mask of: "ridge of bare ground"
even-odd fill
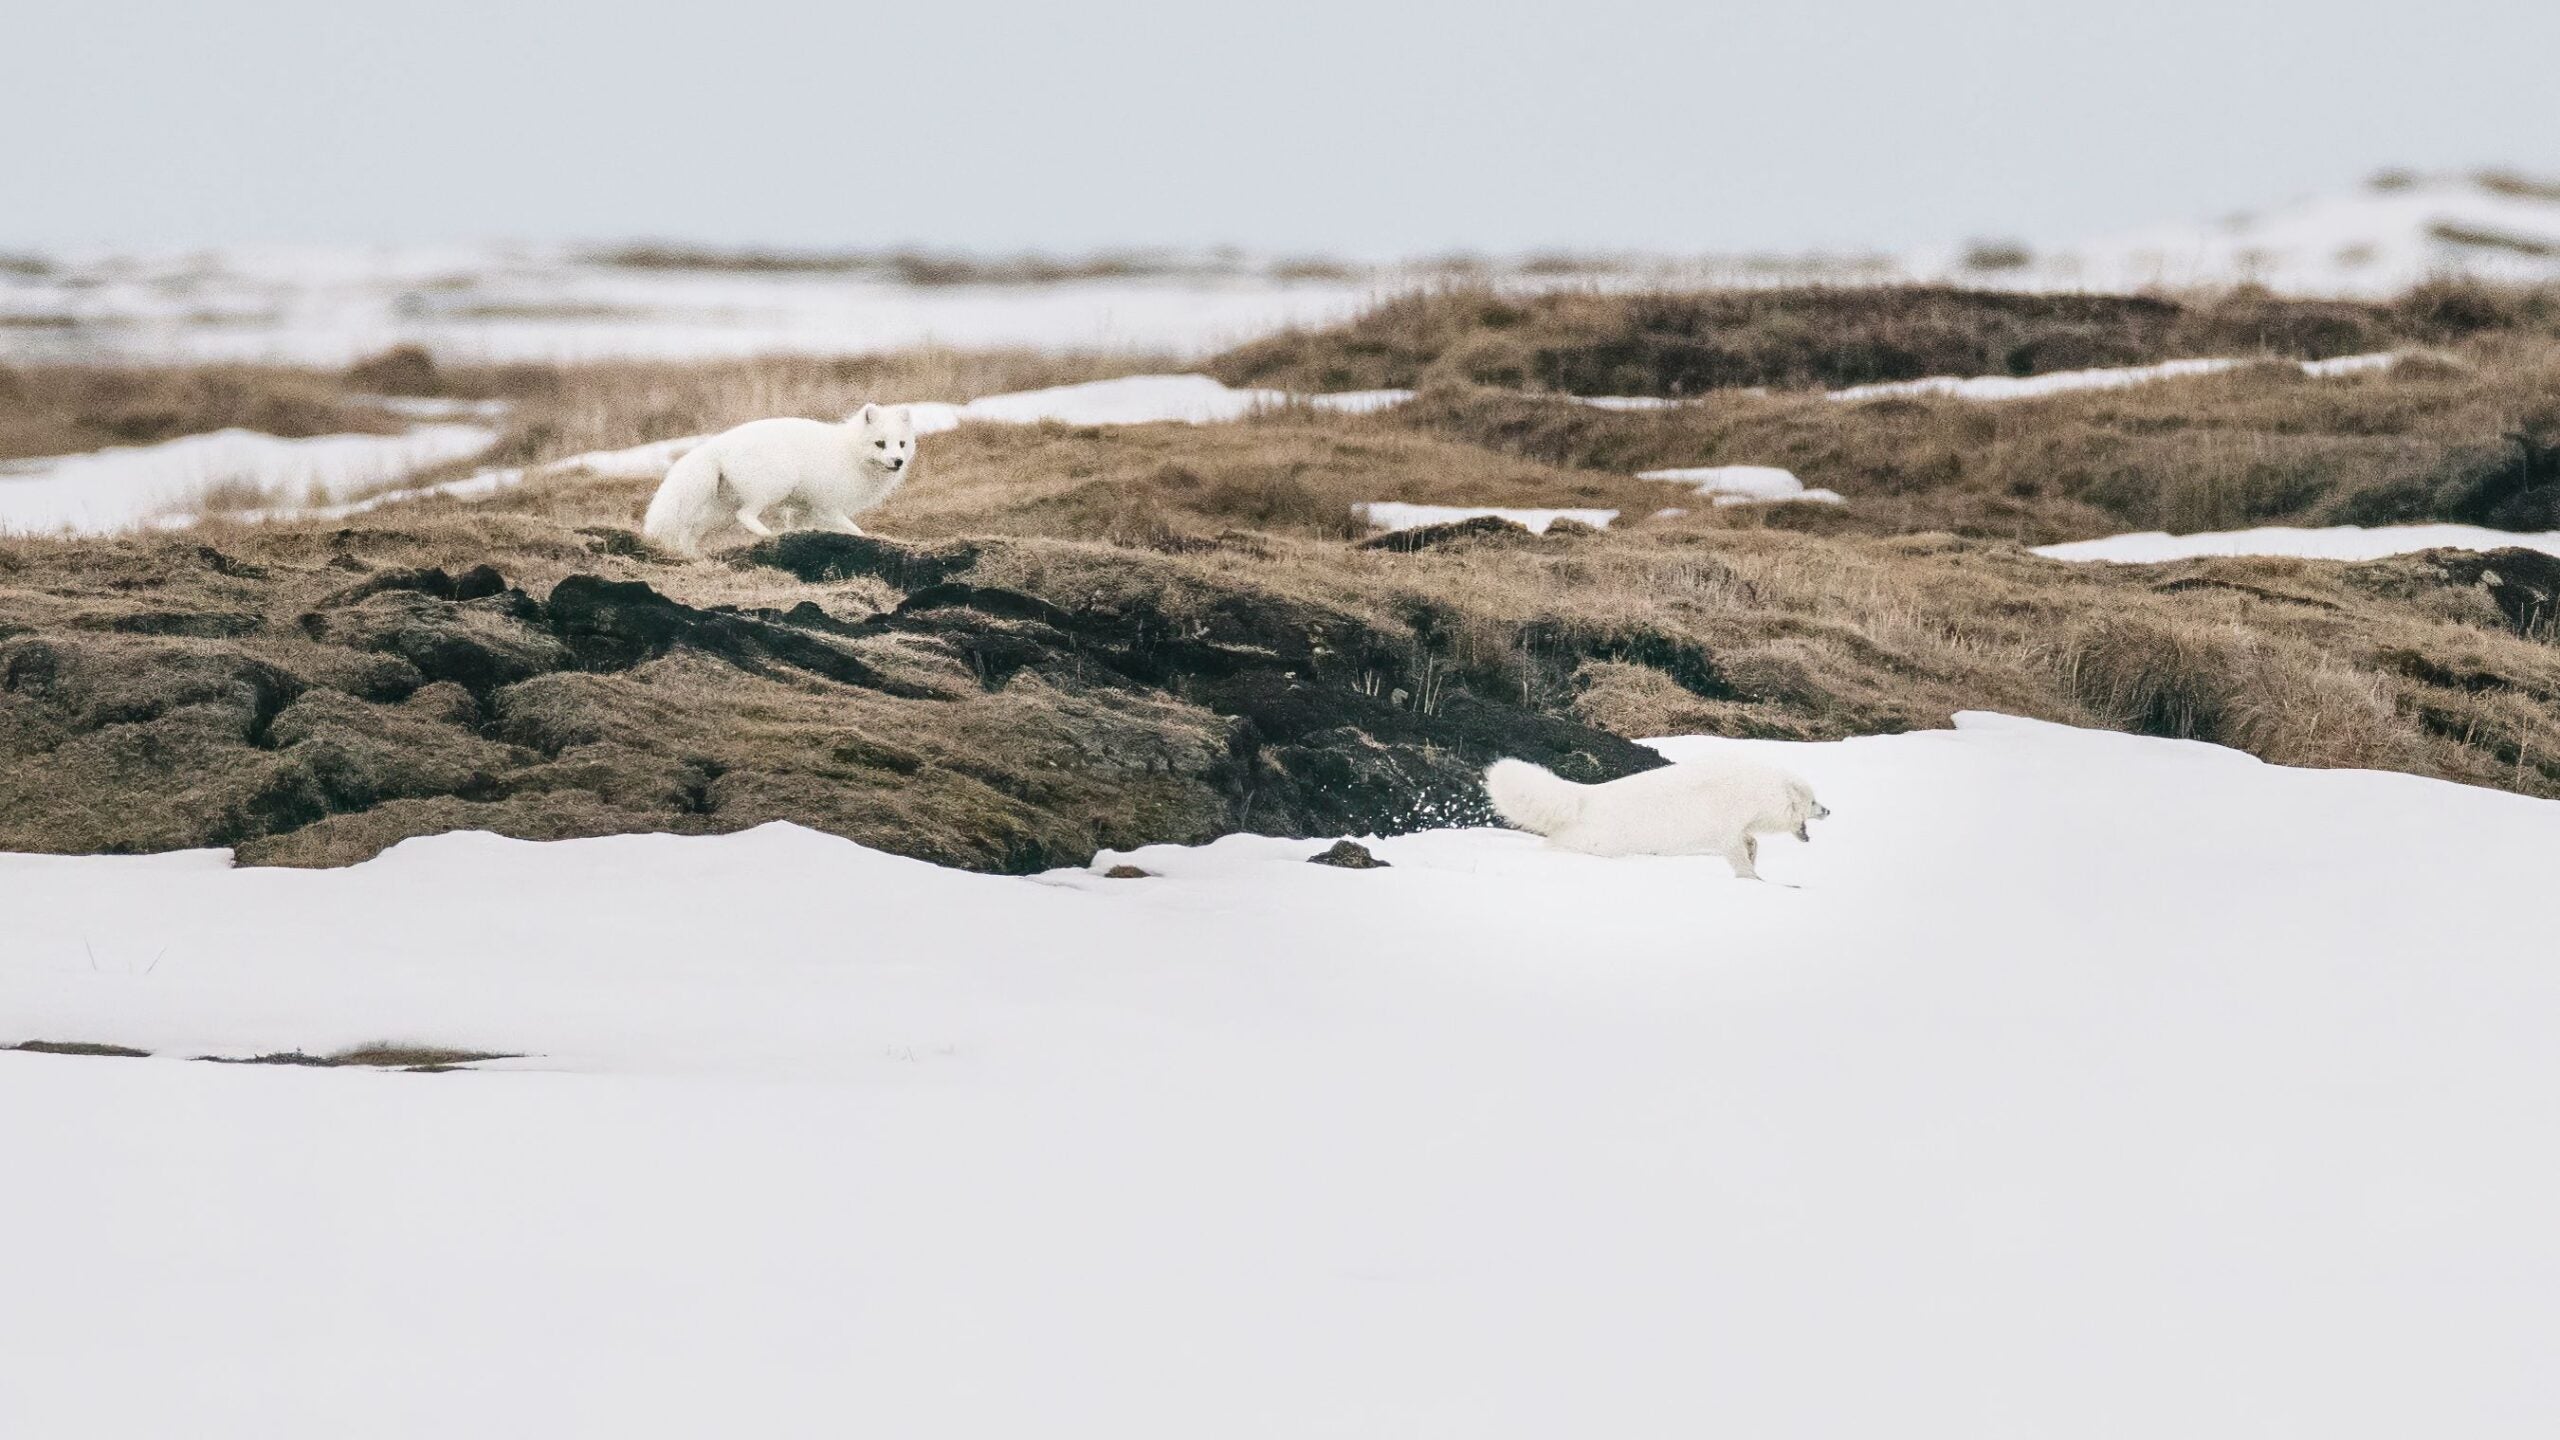
[[[410,835],[473,827],[531,839],[655,830],[703,834],[789,819],[899,853],[982,869],[1035,870],[1115,847],[1228,833],[1359,834],[1483,820],[1475,767],[1517,753],[1593,779],[1658,763],[1632,737],[1695,732],[1823,738],[1936,725],[1967,707],[2216,741],[2286,764],[2385,767],[2542,795],[2560,794],[2560,657],[2546,622],[2560,564],[2523,552],[2426,555],[2364,565],[2278,560],[2081,568],[1981,538],[1801,534],[1712,513],[1542,539],[1498,528],[1435,537],[1409,550],[1362,548],[1336,508],[1356,498],[1614,501],[1647,481],[1499,457],[1432,435],[1285,415],[1232,427],[971,427],[930,445],[924,473],[869,522],[894,541],[798,534],[689,566],[661,558],[630,532],[649,485],[585,477],[537,482],[484,503],[421,502],[334,523],[210,524],[184,535],[0,543],[0,848],[84,852],[231,845],[250,863],[347,864]]]

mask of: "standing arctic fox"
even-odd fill
[[[898,488],[913,460],[916,440],[908,407],[868,405],[840,424],[801,418],[775,418],[749,422],[715,436],[684,455],[671,466],[649,506],[642,526],[645,535],[687,556],[698,555],[703,538],[731,521],[759,537],[775,533],[764,521],[768,509],[793,503],[805,510],[809,526],[856,535],[864,533],[851,517],[880,505]]]
[[[1734,757],[1680,763],[1590,786],[1566,780],[1541,767],[1515,758],[1498,761],[1486,771],[1486,786],[1495,810],[1511,825],[1541,835],[1559,847],[1597,855],[1722,855],[1739,878],[1756,879],[1757,835],[1790,833],[1809,841],[1809,822],[1830,815],[1804,780],[1774,766]]]

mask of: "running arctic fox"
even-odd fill
[[[1804,780],[1777,767],[1736,757],[1678,763],[1591,786],[1568,781],[1530,762],[1506,758],[1490,766],[1484,779],[1494,808],[1510,825],[1547,837],[1557,847],[1598,855],[1718,855],[1727,859],[1738,878],[1756,880],[1757,835],[1790,833],[1809,842],[1809,822],[1830,815]]]
[[[804,509],[809,527],[863,535],[852,516],[879,506],[899,487],[914,458],[916,439],[909,408],[868,404],[841,424],[801,418],[774,418],[749,422],[715,436],[678,459],[665,476],[645,515],[643,534],[687,556],[698,556],[703,539],[732,521],[759,537],[776,533],[764,521],[769,510],[790,503]]]

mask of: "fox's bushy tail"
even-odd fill
[[[1485,773],[1485,786],[1494,809],[1509,825],[1540,835],[1551,836],[1580,816],[1586,787],[1564,779],[1536,764],[1513,758],[1496,761]]]
[[[702,535],[713,527],[721,477],[718,462],[705,445],[686,453],[669,468],[645,514],[642,527],[644,536],[689,556],[696,553]]]

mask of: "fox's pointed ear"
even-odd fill
[[[879,417],[879,407],[873,403],[866,403],[853,418],[856,424],[867,426],[875,424]]]

